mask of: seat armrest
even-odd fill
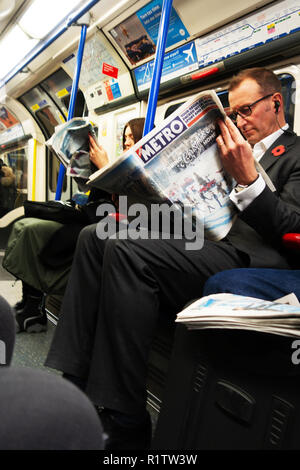
[[[289,248],[287,249],[295,250],[300,252],[300,233],[286,233],[282,238],[283,243],[284,247]]]
[[[0,228],[2,228],[6,227],[17,220],[19,218],[24,216],[24,206],[20,206],[20,207],[14,209],[10,211],[2,217],[1,216],[0,223]]]

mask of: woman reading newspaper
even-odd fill
[[[78,234],[83,227],[82,223],[64,224],[51,220],[44,220],[28,217],[15,222],[8,243],[3,262],[3,267],[22,281],[22,289],[23,293],[22,300],[15,305],[17,331],[36,332],[46,331],[47,326],[47,317],[43,307],[44,293],[60,295],[64,292],[72,261]],[[123,150],[126,151],[142,137],[144,122],[144,117],[130,120],[125,126],[123,133]],[[106,165],[109,161],[107,153],[103,147],[90,135],[89,137],[90,159],[96,170]],[[87,201],[103,202],[111,202],[111,196],[93,187]],[[98,204],[94,205],[92,210],[94,215]]]

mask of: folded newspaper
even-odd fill
[[[300,305],[290,305],[279,302],[280,300],[272,302],[250,297],[224,293],[225,294],[213,294],[199,299],[192,303],[178,314],[176,322],[185,324],[190,329],[212,329],[210,328],[252,330],[286,336],[300,337]]]
[[[225,173],[220,160],[216,142],[217,132],[216,120],[225,116],[221,102],[214,91],[210,90],[200,93],[182,105],[173,113],[113,163],[94,173],[90,177],[87,184],[98,187],[109,192],[128,196],[130,202],[179,204],[184,207],[191,206],[194,216],[198,218],[205,228],[205,237],[217,240],[222,239],[230,229],[235,211],[229,198],[229,194],[235,184],[231,177]]]
[[[91,134],[96,138],[92,125],[87,118],[74,118],[69,121],[56,127],[53,136],[45,143],[57,156],[61,162],[66,168],[66,175],[81,178],[87,180],[92,173],[93,169],[89,154],[89,140],[88,135]]]

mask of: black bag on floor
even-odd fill
[[[252,331],[234,330],[189,330],[183,325],[177,325],[173,351],[170,363],[159,416],[152,447],[157,450],[165,449],[180,450],[184,449],[211,450],[253,450],[300,449],[300,365],[294,365],[291,359],[293,338]]]

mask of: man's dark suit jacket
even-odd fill
[[[289,132],[280,136],[261,158],[260,163],[272,181],[276,189],[274,193],[267,187],[244,211],[240,212],[238,217],[227,237],[234,246],[250,256],[250,267],[289,268],[290,264],[282,245],[282,236],[289,232],[300,232],[300,138],[295,133]]]

